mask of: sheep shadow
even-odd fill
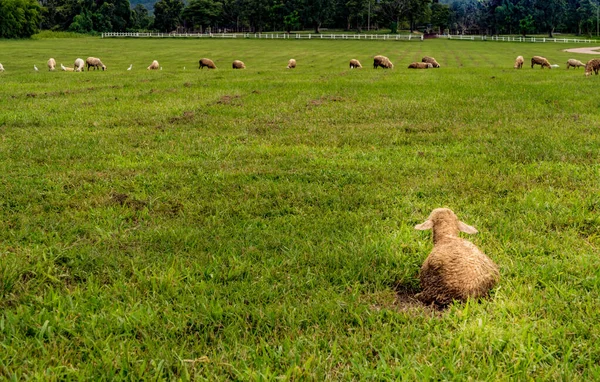
[[[417,295],[420,291],[420,289],[413,285],[404,284],[397,282],[393,286],[396,296],[395,306],[398,311],[405,312],[419,310],[428,313],[442,313],[448,309],[449,305],[441,305],[436,303],[426,304],[417,298]]]

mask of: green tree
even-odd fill
[[[155,18],[154,23],[154,28],[163,32],[169,32],[175,30],[181,23],[181,15],[184,8],[184,4],[182,0],[161,0],[154,4],[154,14]]]
[[[41,10],[39,4],[34,0],[0,0],[0,38],[27,38],[38,32],[38,28],[41,17]]]
[[[448,4],[442,4],[438,2],[434,2],[431,6],[431,23],[433,27],[438,29],[438,33],[442,33],[444,29],[448,27],[450,19],[450,10]]]
[[[215,25],[222,15],[222,3],[211,0],[191,0],[188,5],[182,12],[182,16],[188,27],[192,27],[195,29],[199,27],[206,27]]]
[[[565,0],[537,0],[535,7],[538,11],[538,16],[537,21],[540,26],[545,29],[548,34],[548,36],[552,38],[555,29],[561,22],[564,18],[565,14],[566,4]]]
[[[149,13],[147,9],[141,4],[137,4],[132,11],[131,24],[131,28],[137,30],[148,30],[152,22],[151,18],[149,17]]]

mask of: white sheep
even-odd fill
[[[433,209],[428,219],[424,223],[414,226],[418,230],[433,229],[433,237],[434,247],[422,266],[420,276],[422,291],[416,297],[426,304],[436,303],[440,305],[446,305],[455,300],[463,301],[469,298],[478,298],[486,296],[490,290],[499,280],[498,266],[472,243],[459,237],[459,231],[471,234],[478,232],[475,228],[459,221],[456,215],[450,209],[444,208]]]
[[[95,69],[93,70],[100,69],[105,72],[106,68],[106,67],[99,58],[93,57],[88,57],[86,60],[87,68],[88,72],[91,66]]]
[[[157,60],[154,60],[151,64],[151,65],[147,67],[147,70],[158,70],[160,66]]]
[[[47,63],[47,65],[49,69],[49,71],[54,71],[56,67],[56,60],[55,62],[54,58],[50,58]]]
[[[581,61],[574,59],[569,59],[567,62],[567,69],[570,69],[568,68],[573,67],[577,69],[579,67],[584,67],[585,69],[585,63],[584,65]]]
[[[514,68],[516,69],[520,69],[522,68],[524,64],[524,60],[523,56],[518,56],[515,61]]]
[[[85,63],[82,58],[77,58],[74,63],[74,70],[75,72],[79,72],[83,71],[85,64]]]
[[[358,68],[362,68],[362,66],[360,62],[356,59],[351,59],[349,65],[350,69]]]
[[[295,59],[291,58],[288,62],[287,68],[290,69],[296,68],[296,64],[297,64]]]
[[[4,70],[4,68],[2,64],[0,62],[0,72],[3,72]]]

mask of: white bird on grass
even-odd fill
[[[127,70],[130,71],[132,68],[133,64],[131,64]]]
[[[4,68],[2,64],[0,62],[0,72],[4,71]]]
[[[36,65],[34,63],[34,69],[37,73],[39,71]]]
[[[161,65],[160,70],[162,70],[162,66]]]
[[[66,69],[62,63],[61,64],[61,69],[64,71],[66,71]]]

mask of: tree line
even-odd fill
[[[334,28],[362,32],[366,29],[386,29],[395,34],[400,29],[418,30],[433,33],[488,34],[532,34],[547,33],[550,37],[557,31],[591,36],[596,33],[598,8],[600,0],[186,0],[160,0],[154,3],[153,15],[140,3],[131,8],[130,0],[0,0],[0,38],[28,37],[42,29],[84,33],[103,32],[154,31],[166,32],[177,31],[193,32],[246,31],[251,32],[309,30],[319,33],[322,28]]]

